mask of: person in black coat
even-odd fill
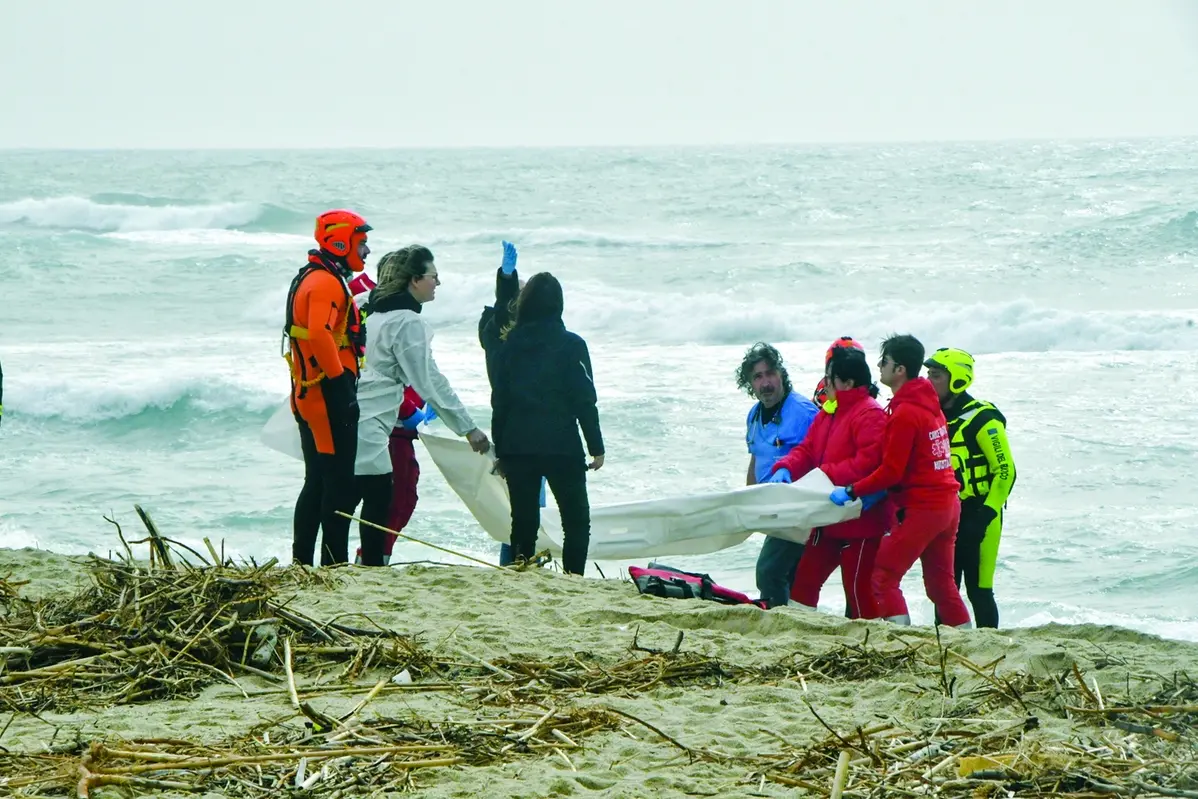
[[[492,366],[492,432],[498,469],[507,479],[512,511],[511,545],[513,558],[529,560],[534,556],[540,517],[539,490],[542,477],[546,478],[560,510],[564,540],[562,559],[565,572],[583,575],[590,536],[590,513],[585,473],[603,466],[604,450],[589,352],[584,339],[566,329],[562,320],[564,300],[560,282],[545,271],[531,277],[518,296],[514,322],[501,333],[503,344],[496,352]],[[580,426],[592,461],[588,465],[579,433]]]
[[[486,358],[488,380],[493,386],[493,376],[495,360],[502,343],[503,331],[511,325],[517,298],[523,285],[518,276],[516,265],[518,255],[515,246],[509,242],[503,241],[504,256],[500,267],[496,273],[495,304],[491,306],[485,306],[479,320],[478,326],[479,340]]]
[[[480,316],[478,325],[479,343],[484,350],[489,387],[493,387],[493,376],[496,358],[503,343],[502,332],[510,326],[514,315],[516,299],[523,285],[516,270],[517,250],[511,242],[503,241],[503,259],[500,268],[496,270],[495,302],[493,306],[485,306]],[[510,543],[502,543],[499,552],[499,566],[509,566],[513,561]],[[544,507],[544,480],[541,487],[540,504]]]

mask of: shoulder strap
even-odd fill
[[[962,435],[967,442],[976,439],[977,434],[985,425],[997,420],[1006,425],[1005,416],[991,403],[976,400],[968,407],[974,411],[965,423]]]
[[[299,355],[299,351],[293,331],[295,327],[294,306],[296,297],[303,280],[315,270],[324,268],[320,265],[310,261],[298,270],[290,285],[285,308],[285,320],[281,345],[282,355],[288,361],[291,377],[300,385],[300,397],[305,396],[309,382],[307,374],[307,365]]]
[[[315,270],[324,268],[320,265],[309,262],[298,270],[290,285],[286,303],[284,333],[285,337],[291,338],[291,329],[294,325],[294,302],[299,289],[304,279]]]
[[[335,334],[344,337],[353,350],[355,358],[360,358],[364,355],[365,343],[365,333],[360,312],[354,300],[346,281],[338,275],[332,273],[324,263],[310,255],[310,261],[299,269],[290,286],[286,303],[282,343],[283,357],[288,360],[292,377],[300,383],[301,398],[308,386],[318,381],[324,375],[320,372],[316,377],[309,379],[307,373],[307,365],[299,354],[297,339],[307,338],[307,328],[298,328],[295,323],[294,310],[295,299],[304,280],[316,271],[327,271],[337,279],[343,290],[346,306],[343,326]]]

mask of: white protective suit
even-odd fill
[[[397,421],[405,387],[411,385],[454,433],[462,437],[477,427],[461,401],[435,363],[431,349],[432,331],[414,310],[400,309],[370,314],[367,321],[368,332],[365,364],[358,383],[357,396],[360,412],[355,473],[359,475],[388,474],[392,469],[388,445],[390,433]]]

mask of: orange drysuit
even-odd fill
[[[311,429],[319,453],[332,455],[335,451],[330,418],[330,406],[340,398],[325,395],[348,381],[342,375],[347,371],[356,378],[364,345],[360,314],[343,279],[325,264],[318,253],[310,254],[309,265],[298,274],[292,285],[288,305],[288,320],[285,332],[290,341],[289,360],[291,364],[293,411],[306,422]]]

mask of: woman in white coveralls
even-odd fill
[[[363,501],[362,520],[385,525],[392,493],[392,466],[388,445],[390,434],[396,423],[405,387],[411,385],[454,433],[466,437],[475,452],[486,453],[491,445],[486,435],[479,429],[435,362],[431,351],[432,329],[419,317],[423,305],[434,300],[439,278],[433,255],[425,246],[411,245],[383,256],[378,266],[378,282],[363,309],[366,313],[367,342],[365,362],[358,385],[359,418],[355,479],[358,496]],[[385,533],[363,523],[359,526],[363,566],[383,566]]]

